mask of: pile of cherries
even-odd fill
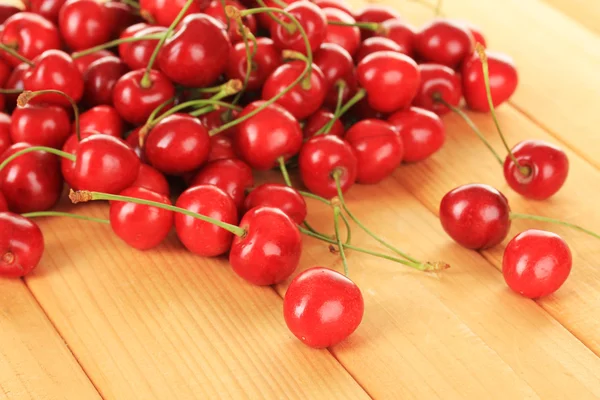
[[[376,184],[391,175],[401,164],[425,160],[443,147],[446,133],[440,116],[452,110],[462,116],[480,137],[484,137],[460,107],[495,115],[494,108],[509,99],[517,87],[517,72],[509,56],[485,50],[485,40],[478,29],[463,22],[438,18],[416,30],[392,9],[372,4],[355,13],[340,0],[181,0],[165,1],[27,0],[23,10],[0,4],[0,111],[0,170],[0,277],[23,277],[38,265],[44,249],[43,235],[33,218],[47,216],[71,217],[109,224],[116,235],[130,246],[143,251],[157,246],[174,230],[187,250],[204,257],[227,256],[234,272],[253,285],[274,285],[286,281],[298,267],[304,234],[320,240],[341,257],[345,275],[321,266],[305,270],[291,281],[283,302],[285,320],[292,333],[311,348],[334,346],[355,331],[363,318],[364,304],[360,289],[348,277],[347,250],[391,260],[422,271],[439,271],[448,267],[444,262],[419,262],[366,227],[348,207],[343,196],[354,184]],[[499,244],[508,234],[511,218],[542,218],[512,213],[503,194],[486,185],[467,185],[449,192],[441,202],[440,220],[450,236],[465,247],[479,250]],[[568,277],[572,258],[564,241],[554,234],[532,230],[521,233],[508,244],[502,265],[506,282],[514,290],[532,299],[555,292]],[[563,150],[539,141],[525,141],[510,149],[504,162],[493,150],[512,189],[527,197],[544,200],[559,190],[567,177],[568,162]],[[72,203],[109,200],[109,220],[53,211],[67,185]],[[320,201],[332,208],[333,234],[319,232],[309,225],[306,198]],[[393,253],[382,253],[351,244],[351,221]],[[286,184],[266,183],[255,185],[254,173],[279,168]],[[303,188],[294,188],[288,170],[297,171]]]

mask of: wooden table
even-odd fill
[[[438,275],[429,275],[357,254],[350,254],[351,277],[361,286],[367,304],[364,321],[352,338],[329,350],[315,351],[304,346],[289,334],[282,317],[282,299],[287,285],[270,288],[253,287],[240,280],[223,260],[202,259],[185,252],[174,238],[153,251],[139,252],[124,246],[106,226],[63,219],[41,221],[48,248],[38,269],[24,280],[0,280],[0,399],[219,399],[223,398],[278,399],[388,398],[393,399],[600,399],[600,242],[580,234],[546,224],[514,221],[511,236],[531,226],[559,232],[569,243],[574,255],[574,270],[559,293],[534,303],[508,291],[499,272],[503,246],[479,253],[460,248],[444,234],[437,217],[439,200],[449,189],[468,182],[485,182],[508,194],[513,210],[565,218],[600,232],[598,197],[600,193],[600,26],[600,3],[593,0],[446,0],[443,9],[446,15],[471,21],[483,27],[490,47],[513,55],[518,65],[521,81],[515,97],[497,111],[510,143],[533,137],[560,144],[569,153],[571,174],[563,190],[548,202],[533,202],[518,196],[507,187],[497,163],[457,116],[444,117],[449,136],[443,150],[425,162],[400,168],[393,177],[377,186],[356,186],[348,197],[351,207],[374,229],[418,258],[449,261],[454,268]],[[321,243],[306,239],[301,269],[318,264],[340,269],[340,260]],[[418,26],[432,16],[429,9],[405,0],[387,0]],[[471,114],[497,149],[502,148],[489,115]],[[311,203],[311,220],[320,221],[321,229],[331,229],[331,212]],[[105,217],[106,205],[79,205],[76,211]],[[375,245],[355,229],[356,243]]]

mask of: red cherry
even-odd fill
[[[0,88],[4,87],[4,86],[8,80],[12,72],[12,66],[10,65],[5,61],[1,59],[0,60]]]
[[[61,6],[62,7],[66,0],[28,0],[28,7],[31,12],[38,14],[51,21],[55,23],[58,21],[58,17]]]
[[[352,147],[357,158],[357,182],[364,184],[372,184],[377,183],[392,174],[402,161],[404,152],[402,140],[396,133],[391,125],[384,121],[372,119],[367,119],[359,122],[354,125],[347,131],[345,139]]]
[[[376,34],[376,36],[381,36],[390,39],[400,46],[400,52],[407,55],[412,58],[414,58],[414,46],[416,31],[414,27],[399,19],[390,19],[381,23],[379,29]]]
[[[308,346],[314,348],[325,348],[333,346],[341,342],[353,333],[361,323],[364,312],[364,301],[360,290],[356,284],[343,275],[331,269],[320,267],[314,267],[300,273],[290,284],[284,297],[283,312],[286,323],[291,332],[301,341]]]
[[[299,263],[302,247],[302,239],[298,228],[292,220],[282,211],[276,208],[266,207],[257,207],[248,211],[241,220],[239,226],[247,232],[244,236],[234,236],[229,256],[229,260],[234,272],[247,281],[253,284],[262,286],[273,285],[284,281],[294,272]]]
[[[325,39],[327,28],[327,21],[323,12],[319,7],[307,1],[299,1],[287,6],[284,10],[295,18],[305,31],[312,52],[316,51]],[[280,19],[292,30],[291,32],[284,26],[279,23],[270,25],[270,33],[276,47],[282,50],[286,49],[295,51],[303,54],[307,54],[306,46],[303,38],[297,26],[285,15],[280,15]]]
[[[324,101],[327,89],[324,75],[318,66],[313,65],[310,76],[310,88],[306,89],[301,83],[295,86],[287,93],[275,102],[282,106],[299,120],[306,118],[315,112],[320,108]],[[268,100],[274,97],[291,85],[302,73],[305,69],[306,65],[304,61],[292,61],[292,62],[281,65],[268,77],[263,87],[262,94],[262,100]]]
[[[167,27],[171,25],[185,5],[188,0],[140,0],[140,12],[145,19],[162,26]],[[206,6],[209,0],[198,0],[193,2],[186,12],[185,15],[200,13]]]
[[[239,111],[233,110],[224,109],[218,109],[202,115],[199,119],[209,132],[215,129],[220,128],[224,124],[229,122],[235,119],[239,116]],[[225,136],[232,137],[235,135],[237,127],[234,126],[221,132],[217,135],[212,137],[220,137]]]
[[[560,190],[567,178],[569,170],[569,162],[567,156],[563,150],[552,144],[539,140],[524,140],[513,147],[511,151],[521,167],[527,169],[529,173],[525,175],[523,173],[513,161],[511,157],[507,156],[504,163],[504,175],[506,180],[513,190],[526,197],[537,200],[544,200],[550,197]]]
[[[112,57],[105,57],[92,63],[88,69],[84,76],[85,88],[85,100],[87,104],[92,106],[99,105],[112,105],[113,97],[113,90],[116,83],[123,75],[129,71],[127,65],[118,57],[110,56]]]
[[[20,12],[7,19],[4,24],[4,30],[0,39],[3,44],[14,49],[21,55],[27,59],[32,60],[47,50],[60,48],[61,43],[58,31],[52,23],[40,15],[28,12]],[[20,65],[21,61],[1,51],[2,57],[14,66]]]
[[[350,55],[354,55],[360,46],[361,36],[359,28],[355,26],[345,26],[329,24],[326,29],[326,36],[323,42],[328,43],[337,44],[346,50]],[[324,8],[323,11],[328,22],[342,22],[348,24],[355,24],[356,22],[354,18],[349,14],[336,8]]]
[[[326,96],[325,104],[333,109],[337,106],[339,91],[339,84],[343,84],[344,93],[342,99],[343,103],[347,102],[357,91],[357,83],[353,60],[349,53],[340,46],[332,43],[324,43],[314,55],[314,64],[320,68],[324,75],[329,89]]]
[[[172,227],[174,219],[172,211],[166,210],[156,207],[120,201],[110,201],[110,222],[113,232],[130,246],[139,250],[147,250],[156,247],[166,238]],[[120,195],[158,202],[167,205],[171,205],[170,201],[165,195],[156,193],[146,189],[138,187],[134,187],[123,190]]]
[[[22,90],[24,89],[24,83],[23,81],[26,75],[29,73],[30,69],[29,65],[22,63],[13,69],[13,70],[7,81],[5,85],[5,89]],[[17,94],[13,94],[9,95],[5,95],[5,99],[7,107],[11,109],[15,107],[18,96]]]
[[[193,253],[207,257],[214,257],[224,254],[230,249],[233,238],[233,234],[228,231],[213,224],[179,213],[175,213],[175,226],[178,237],[187,249]],[[181,194],[177,201],[176,206],[231,224],[237,224],[238,220],[237,209],[231,197],[216,186],[204,185],[189,188]]]
[[[173,85],[166,76],[156,70],[152,70],[149,76],[152,84],[149,88],[142,87],[140,82],[146,70],[138,70],[132,71],[124,75],[118,80],[113,89],[113,104],[119,113],[126,121],[136,125],[141,125],[145,123],[154,109],[175,95],[175,89]]]
[[[78,51],[97,46],[110,40],[112,33],[112,22],[109,14],[101,3],[94,0],[68,0],[62,7],[59,14],[59,27],[62,38],[70,49]]]
[[[247,86],[248,90],[256,90],[261,88],[269,75],[279,66],[282,64],[282,58],[280,54],[276,49],[273,42],[270,38],[261,37],[256,39],[257,46],[256,50],[256,54],[252,59],[252,67]],[[244,43],[240,42],[233,46],[230,52],[229,60],[227,66],[226,74],[229,79],[237,79],[244,81],[247,70],[247,65],[246,48]],[[251,53],[254,49],[254,43],[249,41],[248,46]]]
[[[359,83],[367,92],[367,100],[369,105],[376,110],[385,113],[393,112],[409,106],[417,93],[420,83],[420,75],[416,62],[404,54],[386,51],[371,54],[365,58],[358,64],[357,73]]]
[[[125,29],[134,24],[139,20],[131,7],[123,3],[111,1],[101,4],[103,5],[108,16],[108,20],[111,21],[111,37],[118,37]]]
[[[128,65],[130,69],[145,69],[149,62],[152,54],[159,41],[158,39],[147,39],[133,42],[120,44],[118,48],[120,58]],[[168,29],[160,26],[148,26],[145,24],[136,24],[134,29],[124,31],[120,38],[135,37],[144,37],[153,34],[161,34],[166,32]]]
[[[19,215],[7,212],[0,212],[0,231],[4,233],[0,237],[0,277],[11,278],[19,278],[24,276],[31,272],[38,264],[43,254],[44,248],[44,241],[42,233],[38,226],[30,220]]]
[[[229,22],[225,12],[225,6],[231,6],[241,11],[246,10],[246,8],[236,0],[226,0],[223,5],[220,0],[212,0],[209,4],[204,13],[214,18],[222,23],[226,29],[229,23],[229,28],[227,29],[228,35],[232,43],[242,42],[243,38],[239,31],[236,21]],[[242,18],[243,24],[254,34],[257,30],[257,23],[255,15],[248,15]]]
[[[331,8],[338,9],[344,12],[353,17],[354,17],[354,13],[343,0],[313,0],[312,2],[319,7],[324,10],[327,8]]]
[[[208,132],[198,119],[186,114],[174,114],[163,119],[154,126],[148,134],[145,140],[145,154],[150,164],[160,171],[168,175],[180,175],[197,169],[206,161],[209,151],[210,141]]]
[[[412,107],[408,109],[396,112],[389,117],[388,121],[396,131],[401,138],[404,146],[403,162],[415,162],[424,160],[439,150],[443,145],[445,141],[445,127],[441,120],[435,113],[416,107]]]
[[[536,299],[549,295],[555,292],[564,284],[570,273],[572,266],[572,255],[567,243],[559,236],[553,233],[534,229],[530,229],[519,234],[510,241],[505,248],[502,265],[502,270],[505,281],[512,290],[527,298]]]
[[[361,44],[355,58],[356,61],[359,62],[367,56],[376,52],[381,51],[390,51],[395,52],[402,53],[402,48],[392,40],[387,38],[378,36],[374,36],[366,39]]]
[[[110,106],[104,105],[100,105],[92,108],[80,115],[80,131],[97,131],[104,134],[118,138],[122,138],[124,130],[124,123],[116,109]],[[73,128],[72,132],[75,133],[75,127],[73,123]]]
[[[436,113],[442,115],[450,111],[445,105],[435,101],[436,96],[440,96],[446,102],[456,107],[458,106],[462,97],[462,87],[460,78],[456,72],[452,69],[439,64],[420,64],[419,67],[421,82],[418,93],[413,101],[413,105]]]
[[[60,165],[57,157],[49,153],[41,151],[35,151],[22,155],[8,163],[0,172],[0,188],[6,199],[10,210],[19,213],[42,211],[52,208],[58,200],[62,192],[63,182],[60,171]],[[28,143],[15,143],[0,156],[0,163],[15,153],[30,147]]]
[[[210,16],[202,14],[192,14],[183,19],[174,35],[167,39],[158,56],[158,64],[161,70],[171,81],[185,86],[196,87],[203,87],[214,83],[225,70],[227,66],[231,44],[222,24]]]
[[[474,44],[472,35],[463,25],[446,19],[437,19],[423,26],[415,36],[415,49],[419,56],[426,61],[445,65],[452,68],[456,67],[472,53]]]
[[[258,170],[267,170],[277,166],[280,156],[286,160],[297,154],[302,146],[302,133],[299,123],[288,111],[276,104],[271,104],[257,114],[240,123],[238,127],[238,132],[234,139],[235,146],[240,157],[251,167]],[[263,101],[257,101],[246,106],[240,115],[240,119],[263,105]]]
[[[252,190],[245,199],[244,205],[244,209],[248,211],[256,207],[269,207],[276,208],[282,211],[292,219],[297,224],[302,224],[306,218],[307,214],[307,206],[305,201],[301,194],[295,189],[285,185],[267,183],[259,186]]]
[[[82,76],[83,76],[88,69],[90,65],[96,61],[109,56],[114,56],[114,54],[107,50],[100,50],[95,52],[79,57],[73,60],[77,68]]]
[[[381,23],[388,20],[393,19],[401,19],[401,17],[397,11],[390,7],[384,5],[370,4],[363,8],[357,13],[356,18],[357,22],[362,22]],[[373,31],[366,29],[361,29],[361,36],[363,40],[374,35]]]
[[[326,198],[331,198],[337,196],[336,184],[334,179],[333,174],[337,172],[341,174],[339,179],[343,194],[355,183],[357,176],[357,158],[352,147],[345,141],[333,135],[321,135],[312,138],[304,144],[298,158],[301,178],[305,186],[313,193]]]
[[[8,148],[12,145],[11,132],[11,116],[0,112],[0,155]]]
[[[0,24],[2,24],[10,17],[22,11],[22,10],[14,5],[8,4],[0,4]]]
[[[439,212],[440,221],[447,234],[459,244],[469,249],[480,250],[492,247],[500,243],[506,238],[511,225],[509,204],[505,196],[497,190],[490,186],[482,184],[468,184],[456,188],[447,193],[442,199]]]
[[[128,134],[125,140],[126,144],[132,149],[133,149],[136,154],[142,162],[147,162],[144,151],[142,147],[140,147],[139,138],[139,134],[142,128],[143,127],[138,127],[132,131]]]
[[[8,211],[8,205],[6,200],[4,196],[0,190],[0,212],[4,212]]]
[[[513,60],[507,55],[486,50],[486,52],[489,68],[490,86],[493,102],[495,108],[510,98],[516,89],[518,84],[518,74]],[[478,55],[475,51],[463,64],[462,69],[462,76],[463,94],[469,108],[476,111],[485,112],[489,112],[490,108],[488,102],[485,87],[482,65]]]
[[[137,187],[146,189],[151,191],[168,197],[170,195],[170,191],[169,184],[167,180],[164,175],[154,168],[141,162],[137,178],[132,184],[131,187]]]
[[[227,136],[221,134],[210,137],[210,151],[207,160],[209,162],[225,159],[234,159],[238,158],[234,146],[233,139]]]
[[[12,116],[11,131],[11,139],[13,143],[24,142],[37,146],[45,146],[60,149],[71,134],[71,122],[68,113],[62,108],[58,106],[48,105],[34,105],[28,104],[24,107],[17,107],[14,111]]]
[[[305,138],[311,138],[319,131],[329,122],[334,118],[334,114],[330,111],[326,109],[322,108],[309,117],[304,126],[303,132]],[[331,128],[327,133],[337,136],[341,138],[344,136],[345,130],[343,125],[338,118],[334,123]]]

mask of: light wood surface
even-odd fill
[[[353,337],[330,350],[314,351],[303,346],[288,332],[282,317],[282,299],[287,283],[273,288],[255,288],[239,280],[224,260],[206,260],[186,253],[174,237],[153,251],[139,252],[126,247],[106,226],[63,219],[40,220],[48,248],[38,269],[23,282],[0,280],[0,398],[81,399],[122,399],[267,398],[330,399],[334,398],[421,399],[596,399],[600,397],[600,301],[599,242],[578,233],[548,225],[515,221],[511,236],[530,226],[554,230],[567,240],[574,254],[574,271],[558,294],[537,302],[524,299],[507,290],[499,270],[503,245],[482,254],[460,248],[445,235],[436,216],[439,201],[448,190],[463,183],[478,182],[491,183],[507,195],[514,211],[559,217],[600,231],[596,197],[600,186],[600,140],[596,132],[600,117],[596,107],[600,94],[600,36],[585,26],[586,7],[595,7],[593,0],[568,2],[556,0],[444,0],[444,13],[451,17],[466,19],[481,26],[491,48],[511,54],[518,64],[521,84],[510,103],[499,108],[500,121],[511,144],[526,138],[539,138],[564,145],[571,161],[571,174],[563,190],[548,202],[531,202],[513,193],[503,181],[501,168],[461,120],[451,115],[444,118],[449,138],[442,151],[423,163],[403,166],[389,179],[376,186],[355,186],[347,197],[351,208],[372,228],[419,259],[448,261],[453,268],[437,275],[425,274],[389,262],[349,253],[350,276],[361,287],[366,303],[365,319]],[[320,265],[341,269],[340,260],[323,244],[307,238],[300,269]],[[386,0],[417,26],[431,17],[431,10],[413,2]],[[331,231],[331,210],[310,202],[310,220],[321,229]],[[488,114],[471,114],[501,154],[501,144]],[[74,206],[63,204],[63,209],[106,217],[106,204]],[[379,248],[355,227],[354,242]]]

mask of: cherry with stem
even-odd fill
[[[366,90],[361,88],[347,103],[335,111],[333,118],[318,131],[316,132],[314,136],[325,134],[329,131],[337,120],[338,120],[356,104],[366,96]],[[343,87],[340,87],[338,101],[338,107],[343,94]]]
[[[30,101],[34,98],[41,95],[52,94],[60,95],[64,97],[68,100],[71,105],[73,110],[74,115],[75,131],[79,142],[81,140],[80,135],[80,126],[79,109],[76,102],[70,96],[63,92],[58,90],[50,89],[31,92],[33,91],[23,91],[17,99],[17,106],[24,107]]]
[[[16,58],[20,61],[32,67],[35,65],[32,61],[26,58],[17,52],[17,51],[12,48],[1,43],[0,44],[0,50],[2,50],[6,52],[10,55]]]

